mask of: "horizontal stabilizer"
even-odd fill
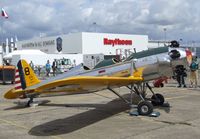
[[[35,90],[34,89],[26,90],[20,90],[10,89],[9,91],[4,94],[4,98],[9,99],[23,98],[27,97],[25,96],[31,93],[34,93]]]

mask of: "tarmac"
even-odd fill
[[[170,105],[170,107],[154,107],[154,111],[160,112],[160,117],[134,116],[129,116],[129,106],[112,93],[106,90],[94,93],[77,95],[46,97],[39,98],[35,100],[48,100],[50,102],[36,106],[25,108],[14,103],[22,100],[5,100],[3,97],[3,93],[7,90],[14,86],[12,85],[0,85],[0,139],[41,139],[39,138],[67,139],[141,139],[200,139],[200,88],[177,88],[176,83],[172,81],[161,88],[154,88],[154,92],[163,94],[166,100]],[[126,88],[115,89],[127,98],[129,90]],[[149,97],[152,94],[148,93]]]

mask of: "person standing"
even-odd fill
[[[178,84],[177,88],[178,87],[182,87],[180,86],[186,87],[185,81],[185,77],[187,77],[187,74],[185,70],[186,70],[183,65],[177,65],[175,69],[176,77]]]
[[[41,66],[38,65],[37,68],[38,72],[38,76],[40,76],[41,72]]]
[[[50,73],[51,67],[49,60],[47,60],[47,62],[45,66],[46,70],[46,75],[48,78]]]
[[[56,74],[57,68],[57,62],[55,58],[52,64],[52,66],[53,76],[57,75]]]
[[[198,70],[199,66],[197,61],[197,57],[196,57],[194,58],[193,58],[191,63],[190,66],[190,83],[191,87],[195,87],[195,89],[198,85]]]
[[[34,71],[34,65],[32,61],[29,63],[29,64],[33,71]]]

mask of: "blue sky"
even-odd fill
[[[184,41],[199,41],[200,27],[199,28],[200,18],[200,1],[192,0],[175,0],[171,1],[167,0],[70,0],[72,1],[64,0],[13,0],[3,0],[0,4],[7,12],[9,16],[8,20],[1,17],[1,24],[3,31],[1,29],[1,35],[4,38],[17,35],[18,40],[23,40],[38,37],[40,33],[45,34],[48,36],[86,31],[87,32],[123,33],[126,34],[140,34],[149,35],[149,39],[164,39],[164,28],[166,28],[167,39],[181,39]]]

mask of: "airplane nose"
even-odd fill
[[[177,50],[171,50],[169,53],[169,55],[173,60],[176,59],[180,58],[181,55],[179,51]]]

